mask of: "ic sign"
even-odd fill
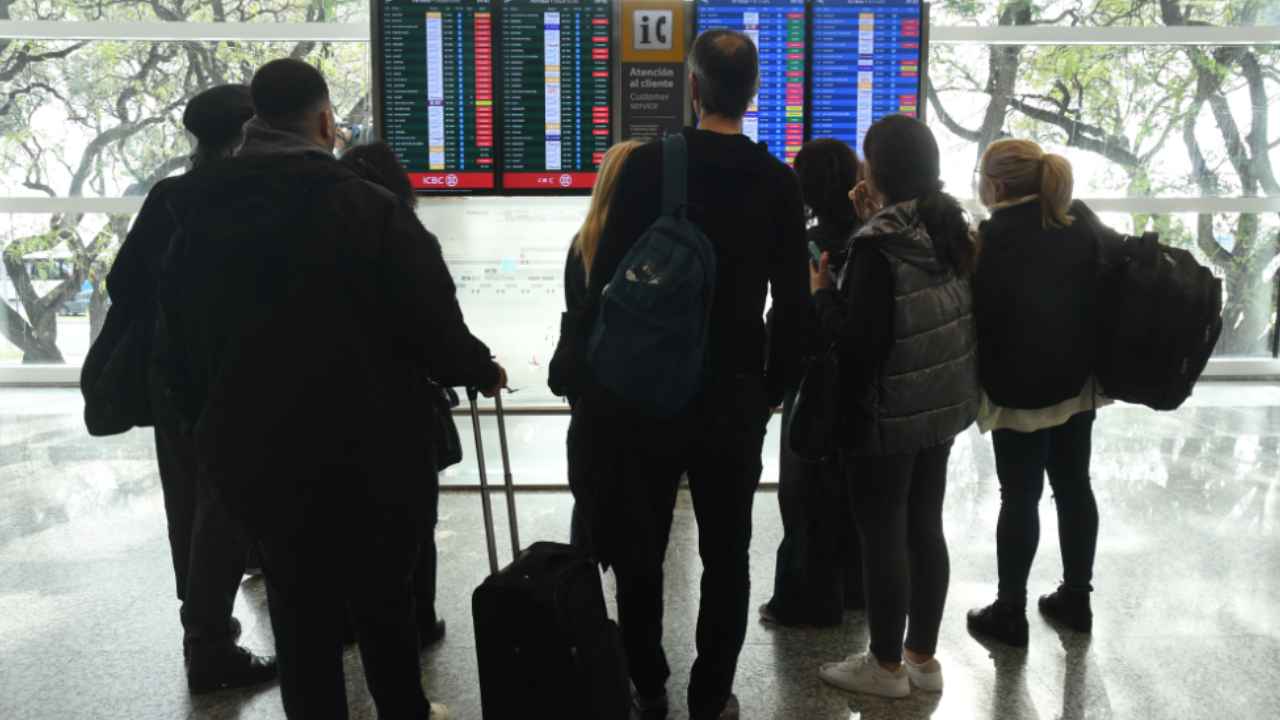
[[[638,9],[633,11],[633,49],[637,51],[670,51],[673,47],[674,26],[673,17],[673,11],[658,9]]]

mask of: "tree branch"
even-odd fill
[[[928,96],[937,117],[949,131],[967,141],[972,142],[978,142],[981,134],[976,130],[970,130],[962,126],[949,115],[943,106],[939,95],[931,80],[928,80]]]
[[[1058,127],[1066,132],[1068,146],[1094,152],[1129,169],[1138,169],[1141,165],[1141,159],[1127,148],[1127,143],[1123,139],[1107,134],[1100,129],[1058,113],[1033,106],[1018,98],[1014,98],[1009,101],[1012,107],[1028,117]],[[1100,139],[1085,133],[1095,132],[1105,136]]]

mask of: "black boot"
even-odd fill
[[[236,617],[231,617],[230,622],[231,635],[230,639],[233,644],[240,639],[242,632],[242,624]],[[189,660],[190,652],[188,643],[184,635],[183,646],[183,651],[184,661]]]
[[[1060,620],[1073,630],[1083,633],[1090,633],[1092,626],[1092,615],[1089,590],[1070,589],[1061,584],[1056,592],[1043,596],[1039,599],[1039,609],[1042,614]]]
[[[419,622],[420,643],[422,650],[439,642],[445,637],[446,631],[446,625],[444,619],[436,619],[428,624],[422,621]]]
[[[1026,602],[1014,603],[1000,600],[996,600],[994,604],[968,612],[968,625],[971,631],[979,633],[1016,647],[1027,647],[1029,643],[1029,628],[1026,616]]]
[[[188,670],[188,684],[191,694],[204,694],[226,689],[249,686],[273,680],[279,676],[275,658],[270,656],[257,656],[244,647],[233,647],[230,652],[193,652]]]

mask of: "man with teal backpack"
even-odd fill
[[[760,144],[743,135],[743,120],[758,90],[759,62],[755,44],[743,33],[717,29],[698,36],[689,59],[690,86],[700,128],[635,149],[620,173],[588,285],[596,312],[586,344],[586,360],[596,383],[629,407],[622,426],[607,431],[630,434],[634,471],[614,482],[640,484],[648,506],[634,511],[651,520],[660,550],[665,550],[681,478],[686,472],[698,523],[703,574],[697,632],[697,658],[692,669],[688,701],[693,720],[738,718],[738,703],[731,690],[748,618],[752,503],[761,475],[761,452],[767,423],[797,370],[809,304],[803,204],[795,173]],[[619,622],[637,704],[645,717],[661,716],[667,707],[666,682],[670,673],[662,647],[663,577],[660,565],[646,567],[615,562]],[[774,309],[773,341],[767,342],[763,316],[770,291]],[[606,512],[627,512],[625,503],[613,503]],[[629,518],[605,518],[617,526]],[[570,464],[575,451],[571,430]]]

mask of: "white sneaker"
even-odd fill
[[[940,692],[943,688],[943,680],[940,662],[935,657],[922,664],[913,663],[909,658],[904,658],[910,681],[919,689],[926,692]]]
[[[864,655],[850,656],[842,663],[825,663],[819,672],[822,679],[835,686],[845,690],[893,698],[901,698],[910,695],[909,675],[905,665],[900,665],[896,672],[891,672],[881,667],[874,654],[869,651]]]
[[[445,705],[437,703],[431,703],[431,711],[430,716],[431,720],[450,720],[450,712]]]

